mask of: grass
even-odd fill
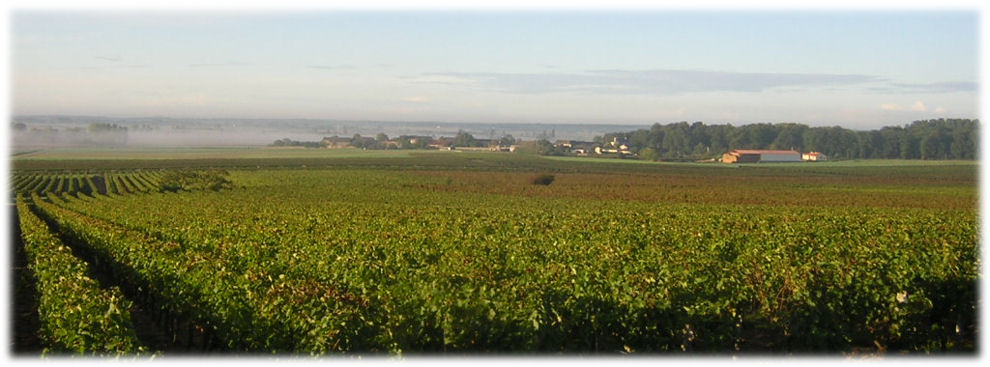
[[[556,161],[572,162],[593,163],[604,163],[627,164],[643,164],[656,165],[660,163],[637,159],[602,158],[590,157],[559,156],[545,156],[541,158]]]

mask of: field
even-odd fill
[[[780,165],[640,164],[584,159],[554,159],[507,153],[309,151],[238,149],[172,151],[43,151],[13,156],[12,188],[17,197],[27,288],[35,295],[40,344],[50,352],[95,353],[272,353],[327,354],[512,353],[776,353],[878,354],[957,352],[974,356],[977,350],[978,216],[977,165],[972,162],[870,161]],[[218,191],[195,188],[160,190],[178,172],[209,172],[230,181]],[[93,291],[58,292],[58,284],[43,279],[58,279]],[[74,267],[45,265],[49,257],[82,264]],[[550,184],[533,184],[537,175],[552,176]],[[67,330],[97,330],[82,337]]]

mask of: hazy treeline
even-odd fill
[[[683,122],[664,125],[655,124],[649,129],[607,134],[595,140],[599,143],[609,143],[615,137],[628,139],[628,145],[644,159],[701,159],[714,158],[732,149],[773,149],[821,152],[834,159],[976,159],[979,139],[979,120],[967,119],[938,119],[917,121],[905,126],[890,126],[868,131],[857,131],[839,127],[811,127],[802,124],[788,123],[772,124],[768,123],[752,124],[737,127],[730,125],[707,125],[702,122],[689,123]]]
[[[496,139],[477,139],[472,134],[460,129],[454,137],[441,137],[437,139],[431,136],[421,135],[403,135],[393,138],[382,132],[377,134],[374,138],[366,137],[356,134],[349,138],[336,136],[326,137],[320,141],[297,141],[287,138],[277,140],[268,146],[277,147],[296,147],[315,148],[338,147],[351,147],[363,149],[422,149],[437,148],[441,146],[448,147],[488,147],[492,145],[505,146],[516,144],[518,140],[508,133]]]
[[[323,148],[326,146],[324,144],[318,141],[298,141],[287,138],[283,139],[276,140],[268,146],[281,147],[295,147],[318,148]]]
[[[30,127],[24,123],[18,122],[11,125],[12,131],[14,133],[15,143],[26,145],[54,145],[77,146],[123,146],[127,144],[128,136],[128,127],[110,123],[90,123],[84,127],[80,126],[74,126],[64,127],[60,129],[49,126],[41,127]]]

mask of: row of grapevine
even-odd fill
[[[46,203],[38,203],[47,216],[56,220],[61,232],[91,245],[93,250],[112,262],[116,276],[127,278],[138,287],[145,289],[150,302],[181,318],[193,321],[215,333],[228,349],[277,352],[292,351],[296,345],[286,341],[296,339],[298,331],[277,320],[286,316],[268,313],[272,308],[285,303],[287,299],[274,299],[251,291],[257,278],[222,271],[215,273],[216,265],[202,254],[195,258],[180,256],[182,252],[175,244],[157,241],[144,234],[128,230]],[[359,317],[361,302],[337,303],[349,297],[338,295],[323,300],[324,307],[343,311],[324,316],[323,322],[344,333],[362,324]],[[346,350],[356,347],[336,340],[336,350]],[[308,309],[315,312],[314,305],[310,303]],[[52,198],[57,202],[64,199],[56,196]],[[354,341],[361,341],[365,338],[355,337]]]
[[[72,254],[71,250],[52,234],[46,224],[33,214],[22,195],[17,199],[17,206],[23,240],[29,266],[37,285],[41,339],[46,344],[48,352],[60,353],[64,352],[80,354],[116,355],[139,352],[144,350],[137,338],[129,310],[131,304],[118,289],[102,289],[97,282],[87,275],[87,265]]]
[[[15,175],[12,181],[12,187],[14,192],[30,195],[31,193],[44,194],[62,194],[94,196],[99,195],[122,195],[127,194],[155,192],[159,191],[158,183],[162,176],[161,172],[149,171],[136,171],[124,173],[81,174],[63,173],[40,173]]]
[[[904,350],[964,349],[973,339],[978,224],[973,212],[908,208],[774,207],[623,202],[621,208],[601,202],[433,191],[420,175],[368,171],[288,172],[239,173],[240,189],[218,193],[155,194],[106,200],[67,197],[41,207],[61,224],[61,229],[98,249],[160,298],[162,304],[214,330],[230,349],[322,353],[332,351],[506,351],[835,350],[877,345]]]

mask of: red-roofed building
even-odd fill
[[[724,154],[722,158],[722,163],[755,163],[759,162],[763,163],[770,162],[802,162],[802,154],[793,150],[750,150],[738,149]]]

